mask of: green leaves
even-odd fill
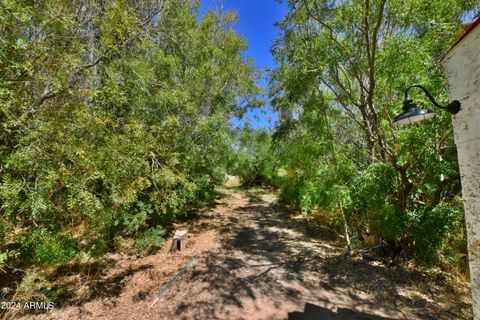
[[[163,227],[191,205],[205,204],[212,200],[215,186],[223,183],[232,148],[229,126],[230,116],[258,103],[253,99],[258,90],[255,80],[256,72],[251,61],[246,61],[242,55],[247,43],[233,29],[234,13],[209,12],[199,18],[198,5],[191,1],[144,1],[136,3],[121,0],[83,3],[45,0],[34,4],[28,2],[2,1],[0,7],[0,212],[1,229],[0,256],[5,257],[7,245],[22,243],[33,251],[33,264],[52,264],[87,255],[100,255],[112,248],[114,238],[129,237],[137,238],[140,250],[159,243],[165,233]]]
[[[271,139],[268,132],[262,129],[252,129],[248,124],[236,132],[238,142],[234,147],[234,153],[229,166],[229,173],[238,176],[244,186],[252,186],[266,184],[270,184],[276,179],[275,164],[275,160],[271,148]]]
[[[417,82],[425,85],[439,101],[447,101],[446,85],[440,60],[444,53],[455,40],[462,16],[478,11],[478,1],[444,1],[438,7],[417,1],[320,1],[290,1],[283,21],[279,23],[282,32],[271,47],[279,66],[271,72],[270,92],[273,106],[279,111],[280,124],[273,136],[277,167],[290,174],[282,174],[278,181],[283,199],[305,212],[324,212],[329,209],[342,222],[341,211],[345,213],[348,229],[353,231],[353,238],[384,240],[425,261],[439,256],[443,244],[454,237],[462,237],[451,233],[455,214],[463,210],[455,199],[460,191],[458,167],[449,114],[440,111],[435,119],[400,130],[393,128],[391,119],[401,111],[404,89]],[[429,108],[430,102],[419,92],[412,90],[410,94],[421,108]],[[425,225],[427,234],[422,238],[421,225]]]
[[[163,243],[166,232],[161,226],[157,226],[156,228],[149,229],[145,231],[137,236],[136,243],[139,249],[143,251],[159,245]]]
[[[362,172],[358,172],[351,186],[352,190],[352,205],[358,209],[366,209],[378,212],[385,210],[385,207],[388,206],[391,201],[389,197],[395,189],[395,173],[391,165],[384,163],[375,163],[370,165]]]
[[[463,232],[460,224],[463,219],[463,210],[454,205],[447,203],[443,203],[430,210],[421,210],[411,213],[409,218],[409,230],[411,230],[414,244],[419,253],[419,257],[424,261],[428,263],[437,262],[439,258],[438,254],[439,250],[446,244],[446,239],[456,235],[459,232]]]
[[[65,262],[72,258],[76,254],[77,248],[77,244],[71,236],[59,232],[59,230],[40,227],[24,235],[22,241],[22,251],[31,255],[35,262],[41,265],[49,265],[57,263]]]

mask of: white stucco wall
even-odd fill
[[[480,320],[480,24],[449,52],[443,60],[449,86],[449,100],[460,100],[462,109],[453,117],[453,124],[462,184],[462,195],[464,202],[468,241],[468,248],[474,310],[474,320]]]

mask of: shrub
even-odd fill
[[[52,231],[45,228],[39,228],[28,232],[21,240],[22,246],[22,250],[25,256],[30,256],[37,263],[41,265],[50,265],[58,263],[65,262],[74,257],[78,250],[77,244],[73,238],[68,235],[60,233],[59,231],[54,230]]]
[[[439,250],[445,245],[448,238],[458,232],[462,222],[463,211],[456,207],[443,203],[432,209],[420,210],[410,215],[409,223],[409,227],[417,254],[420,260],[428,264],[437,262],[440,257]]]
[[[149,229],[138,234],[136,238],[137,247],[141,250],[147,250],[156,247],[162,243],[165,239],[164,237],[166,233],[166,231],[163,227],[159,226],[157,226],[157,227]]]
[[[63,287],[55,287],[48,281],[47,277],[40,272],[39,272],[31,268],[25,275],[17,288],[15,295],[15,299],[18,301],[37,301],[54,302],[58,301],[61,297],[67,293],[67,288]]]

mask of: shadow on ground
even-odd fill
[[[464,310],[469,310],[469,304],[456,300],[454,288],[441,288],[452,292],[450,303],[442,305],[435,302],[435,285],[431,285],[431,291],[412,296],[402,294],[401,289],[419,290],[415,285],[419,283],[428,283],[432,280],[420,273],[407,270],[400,266],[387,266],[377,261],[366,261],[359,257],[346,256],[342,248],[332,246],[325,242],[321,234],[310,233],[307,222],[290,218],[287,208],[273,202],[263,200],[261,196],[248,193],[248,203],[232,210],[221,228],[222,244],[219,250],[204,256],[203,263],[194,268],[184,283],[202,282],[201,288],[191,294],[199,298],[179,303],[175,316],[184,319],[223,318],[250,319],[253,315],[234,313],[240,310],[249,310],[259,317],[269,311],[294,306],[296,311],[287,311],[281,316],[285,319],[393,319],[372,314],[397,314],[394,319],[469,319]],[[305,302],[318,300],[330,301],[329,308]],[[374,310],[371,314],[355,310]],[[408,314],[403,313],[408,308]]]
[[[62,301],[57,305],[62,306],[75,305],[79,306],[96,299],[109,298],[109,299],[120,296],[124,291],[126,283],[133,275],[141,271],[150,269],[154,266],[151,264],[145,264],[133,267],[129,267],[114,274],[104,274],[103,266],[99,266],[96,264],[92,264],[92,266],[80,266],[77,264],[72,266],[72,270],[68,270],[63,266],[61,270],[57,270],[57,273],[65,277],[72,274],[79,274],[83,279],[84,288],[81,293],[77,292],[68,292],[62,297]],[[74,278],[71,278],[67,281],[62,283],[62,287],[71,288],[76,288],[78,280]]]
[[[288,320],[325,320],[329,319],[336,320],[334,319],[343,320],[392,320],[391,318],[387,318],[359,312],[347,309],[340,308],[335,312],[329,309],[318,306],[310,303],[306,303],[303,312],[296,311],[288,313]]]

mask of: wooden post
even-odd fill
[[[174,252],[179,251],[183,251],[185,248],[187,240],[188,235],[188,231],[186,230],[177,230],[174,235],[172,242],[171,251]]]

